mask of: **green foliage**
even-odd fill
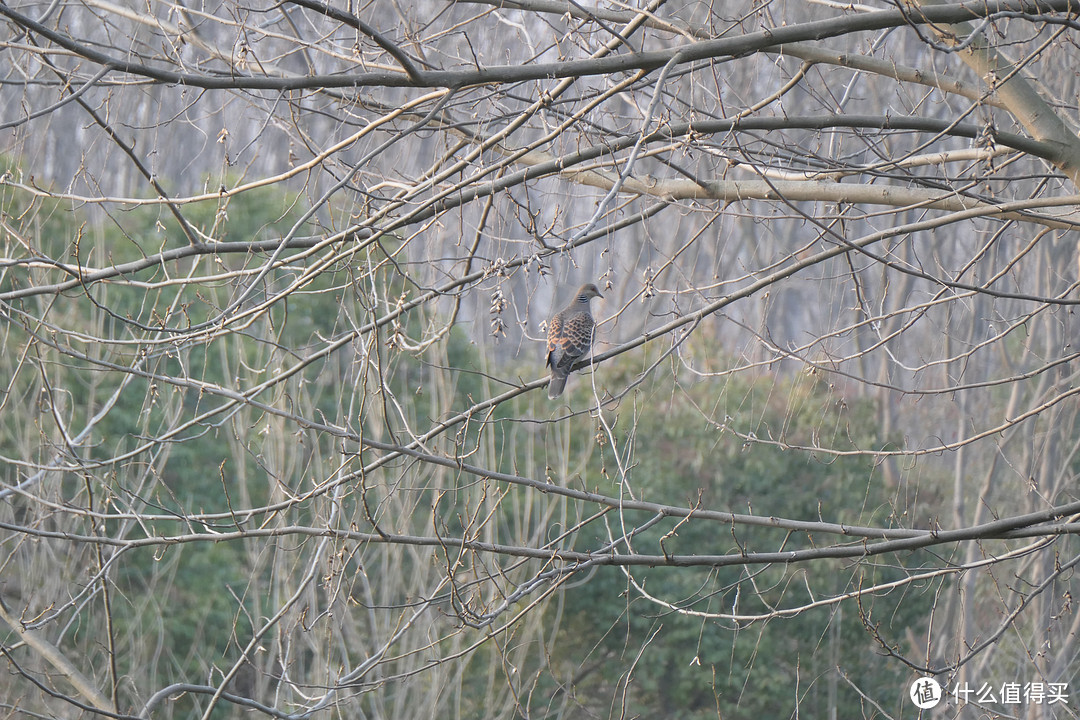
[[[599,569],[585,578],[572,578],[545,611],[560,618],[553,644],[532,657],[541,691],[518,699],[537,712],[566,698],[603,717],[626,699],[629,714],[653,717],[786,717],[796,705],[806,717],[825,717],[833,701],[841,718],[862,715],[858,699],[834,673],[842,666],[857,686],[900,687],[902,668],[877,656],[869,626],[892,638],[923,621],[928,610],[922,596],[882,593],[756,623],[711,617],[718,614],[761,615],[903,577],[905,568],[825,560],[801,566]],[[410,292],[389,263],[378,277],[384,307],[366,308],[347,265],[328,267],[300,283],[305,267],[281,268],[265,275],[243,301],[254,304],[288,286],[293,292],[245,330],[183,345],[157,342],[161,326],[182,327],[210,320],[231,303],[265,257],[197,258],[238,274],[220,284],[139,286],[118,280],[74,289],[54,302],[59,326],[84,328],[86,335],[138,341],[105,349],[85,338],[50,338],[75,354],[41,352],[38,376],[23,368],[8,386],[12,397],[27,405],[38,402],[46,383],[67,393],[41,412],[41,437],[4,425],[0,443],[5,455],[33,457],[32,443],[43,462],[60,442],[48,428],[52,408],[79,429],[120,386],[121,373],[101,373],[99,361],[193,381],[188,388],[132,377],[85,447],[89,461],[116,457],[168,434],[167,448],[141,478],[130,462],[107,476],[112,497],[160,514],[221,511],[242,495],[246,508],[266,501],[276,481],[267,468],[258,412],[173,429],[223,400],[197,390],[198,383],[251,386],[292,360],[314,341],[364,324]],[[680,378],[668,396],[644,398],[635,412],[625,403],[613,413],[616,447],[596,444],[596,422],[585,413],[555,424],[530,422],[562,414],[538,392],[520,397],[430,443],[453,443],[447,451],[507,472],[618,494],[622,481],[645,500],[811,520],[887,525],[892,508],[869,460],[816,455],[792,446],[880,446],[870,402],[844,400],[815,377],[760,376],[756,381]],[[240,543],[197,542],[167,549],[128,551],[116,565],[113,614],[124,661],[120,674],[153,676],[143,687],[162,687],[176,678],[205,678],[232,662],[251,634],[268,573]],[[393,413],[347,418],[392,434],[401,418],[435,418],[495,394],[483,358],[458,328],[422,356],[401,348],[396,339],[422,337],[427,320],[418,311],[385,328],[366,351],[379,353],[380,380],[401,404]],[[34,243],[49,243],[48,255],[86,264],[130,261],[186,241],[174,219],[160,207],[133,209],[92,227],[56,203],[5,196],[2,209]],[[481,513],[469,491],[457,492],[453,478],[428,476],[410,477],[402,508],[429,508],[439,499],[437,522],[448,535],[470,534],[472,518],[484,518],[484,540],[543,544],[596,509],[560,507],[537,493],[491,483]],[[725,554],[811,547],[815,540],[770,529],[668,519],[634,536],[632,551],[653,554]],[[221,240],[271,239],[289,230],[299,215],[296,197],[269,188],[184,209],[191,224]],[[328,418],[344,418],[340,384],[318,377],[344,378],[351,359],[342,352],[286,387],[288,399]],[[482,715],[503,649],[492,642],[460,668],[462,701]],[[628,512],[590,523],[568,541],[584,551],[651,519],[647,514]],[[17,357],[36,329],[7,327],[7,358]],[[592,385],[577,378],[565,399],[575,410],[590,406]],[[86,482],[71,474],[61,486],[62,501],[85,503]],[[634,373],[625,364],[611,362],[596,378],[622,387]],[[358,262],[382,263],[394,240],[388,237]],[[184,274],[183,263],[138,278],[151,283]],[[11,290],[37,280],[11,273],[0,276],[0,289]],[[394,571],[411,576],[420,558],[405,554]],[[129,538],[160,530],[149,522],[129,529]],[[526,576],[536,570],[525,563],[507,572]],[[430,531],[427,515],[416,513],[421,533]],[[407,531],[411,513],[392,516]],[[308,522],[300,508],[289,520]],[[543,372],[538,362],[522,376]],[[642,590],[672,606],[651,602]]]
[[[164,655],[162,671],[166,677],[184,676],[191,677],[206,676],[210,661],[227,662],[251,636],[250,616],[237,599],[243,598],[250,576],[238,546],[222,543],[194,543],[165,552],[140,550],[122,566],[116,581],[120,593],[114,610],[119,633],[128,647],[118,655],[132,663],[127,672],[140,673],[141,652],[153,651]],[[160,645],[156,648],[146,642],[151,638],[160,638]]]
[[[289,347],[303,347],[317,331],[331,335],[338,320],[340,293],[297,293],[292,317],[284,304],[262,327],[183,345],[159,342],[170,335],[154,331],[164,326],[183,328],[216,316],[239,292],[235,280],[196,286],[162,284],[151,288],[128,281],[155,282],[184,275],[193,263],[216,263],[219,273],[260,267],[266,257],[241,254],[192,258],[136,275],[76,287],[58,296],[35,296],[11,302],[12,316],[18,322],[20,309],[85,334],[85,338],[7,322],[3,329],[3,359],[12,401],[37,410],[37,423],[0,423],[0,453],[46,463],[64,446],[53,415],[62,419],[69,432],[80,431],[126,381],[114,405],[100,418],[81,450],[90,462],[128,453],[170,433],[176,425],[222,402],[217,397],[143,376],[104,371],[100,363],[200,382],[231,385],[239,372],[258,375],[271,371],[285,336]],[[160,551],[132,550],[115,564],[112,609],[120,673],[140,687],[161,687],[178,678],[210,678],[212,665],[228,667],[252,635],[253,597],[261,580],[240,543],[197,542]],[[151,452],[119,465],[91,482],[98,510],[110,496],[121,511],[131,507],[154,514],[219,512],[240,498],[257,506],[267,497],[268,477],[261,464],[237,473],[239,442],[230,444],[230,425],[193,423]],[[31,258],[40,255],[92,267],[135,260],[187,242],[172,214],[157,205],[114,212],[96,223],[59,201],[27,197],[3,184],[0,211],[26,245],[12,244],[12,233],[6,235],[8,257]],[[300,213],[296,197],[274,188],[260,188],[229,199],[184,207],[190,223],[220,240],[252,240],[277,238],[295,223]],[[12,268],[0,275],[0,292],[68,280],[69,276],[46,267]],[[104,524],[110,534],[125,526],[128,538],[180,530],[176,523],[138,524],[116,520]],[[87,482],[69,473],[57,487],[62,502],[86,505]],[[257,301],[295,279],[297,268],[270,272],[248,302]],[[321,290],[342,279],[330,271],[306,290]],[[253,433],[243,452],[258,455],[262,436]],[[103,628],[94,627],[87,642],[104,647]],[[94,337],[138,342],[127,345],[93,342]],[[18,362],[29,345],[33,362]]]
[[[892,638],[925,621],[929,601],[899,590],[802,610],[797,615],[753,622],[747,619],[904,577],[904,568],[825,559],[795,567],[777,565],[704,568],[600,569],[565,593],[562,621],[551,663],[554,677],[574,699],[602,716],[625,699],[631,714],[647,717],[787,717],[796,714],[824,718],[834,702],[840,717],[862,717],[861,699],[835,672],[838,665],[860,688],[901,687],[907,668],[882,656],[870,628]],[[854,445],[881,444],[874,434],[873,407],[869,402],[839,402],[833,389],[811,377],[788,378],[768,376],[747,387],[731,379],[680,384],[668,399],[641,402],[650,410],[635,417],[632,468],[626,480],[641,497],[658,502],[700,504],[705,508],[809,520],[888,525],[889,497],[868,459],[818,457],[790,446],[812,446],[824,428]],[[653,554],[731,554],[811,548],[815,539],[767,528],[732,527],[693,518],[689,522],[665,521],[634,538],[632,551]],[[627,512],[608,522],[614,535],[649,520],[648,514]],[[747,442],[723,425],[747,435],[779,441],[775,445]],[[665,604],[646,600],[642,590]],[[737,615],[739,620],[714,616]]]

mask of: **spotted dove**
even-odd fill
[[[595,322],[591,314],[589,300],[594,297],[603,297],[594,283],[581,286],[574,299],[551,319],[548,325],[547,344],[547,364],[551,369],[548,396],[553,399],[561,395],[564,390],[567,378],[573,365],[589,352],[592,344]]]

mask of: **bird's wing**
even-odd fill
[[[553,367],[557,364],[561,355],[563,329],[563,320],[562,313],[557,313],[549,322],[547,330],[547,345],[546,364]]]
[[[553,367],[568,370],[571,365],[588,352],[591,346],[593,336],[594,320],[588,312],[576,312],[562,317],[557,316],[558,324],[553,317],[552,326],[558,326],[554,332],[549,331],[548,344],[549,351],[548,360]]]

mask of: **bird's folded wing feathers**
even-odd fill
[[[551,353],[555,351],[561,347],[560,339],[563,333],[562,325],[563,325],[561,315],[557,314],[549,321],[547,333],[547,353],[550,361]]]
[[[588,313],[578,312],[562,317],[556,316],[551,322],[548,339],[548,357],[549,363],[562,369],[566,369],[589,351],[592,341],[594,322],[592,318]]]

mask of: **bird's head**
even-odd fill
[[[596,297],[604,298],[596,285],[591,283],[582,286],[579,291],[577,297],[578,302],[584,303],[588,303],[591,298]]]

